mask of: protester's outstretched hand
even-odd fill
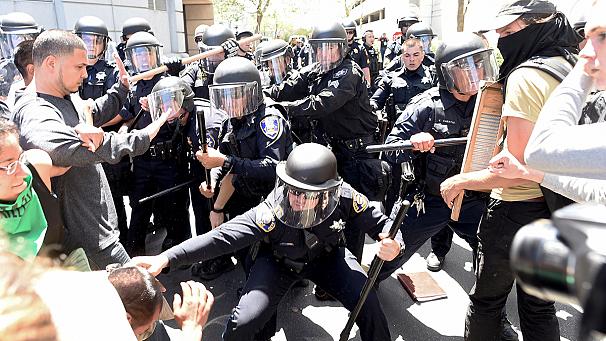
[[[118,66],[119,74],[119,79],[124,86],[129,89],[130,89],[130,84],[128,79],[129,77],[128,73],[122,61],[117,53],[114,53],[113,55],[117,68]]]
[[[173,304],[173,309],[175,320],[180,326],[184,334],[185,340],[200,340],[203,328],[207,321],[214,301],[214,297],[211,292],[206,289],[205,286],[200,283],[192,281],[181,282],[182,296],[175,294]]]
[[[514,156],[506,150],[503,150],[492,158],[489,163],[489,169],[491,173],[499,175],[501,177],[509,179],[515,179],[519,178],[534,181],[540,183],[544,175],[544,173],[533,169],[523,164]]]
[[[145,269],[153,275],[156,276],[166,267],[167,267],[169,262],[167,257],[162,254],[155,256],[146,256],[134,257],[129,263],[130,265],[137,266],[141,267]]]

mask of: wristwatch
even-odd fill
[[[228,155],[227,155],[224,161],[223,165],[221,169],[223,174],[227,174],[231,170],[233,166],[233,162],[234,158],[232,156]]]

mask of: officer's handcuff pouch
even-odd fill
[[[391,166],[385,161],[377,159],[362,159],[357,161],[360,174],[360,180],[361,192],[367,196],[370,201],[383,201],[387,191],[391,183]]]
[[[454,171],[457,165],[454,159],[437,155],[433,153],[427,153],[426,158],[426,174],[425,179],[427,192],[432,195],[440,196],[440,184],[450,176],[454,175]]]

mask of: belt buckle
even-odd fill
[[[150,154],[152,157],[156,157],[157,156],[155,146],[150,146],[149,150]]]

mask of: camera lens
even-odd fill
[[[579,304],[574,291],[574,275],[575,257],[568,246],[563,243],[558,237],[558,231],[549,220],[539,220],[521,228],[517,233],[512,243],[510,258],[513,271],[526,292],[546,300],[555,300],[568,303]]]

